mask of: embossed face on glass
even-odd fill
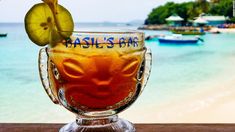
[[[144,55],[146,50],[143,46],[143,38],[142,34],[133,34],[123,35],[115,34],[116,37],[97,34],[90,37],[78,36],[74,35],[67,39],[56,43],[53,47],[48,48],[49,61],[48,68],[50,83],[53,95],[68,109],[73,112],[96,111],[114,110],[126,105],[140,92],[142,87],[141,85],[143,81],[142,75],[144,69],[140,67],[144,60]]]

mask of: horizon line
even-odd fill
[[[131,23],[137,23],[135,22],[118,22],[108,21],[104,21],[102,22],[74,22],[75,24],[80,23],[121,23],[119,24],[124,23],[122,24]],[[25,22],[0,22],[0,24],[11,23],[13,24],[16,23],[20,24]],[[139,23],[140,23],[140,22],[139,21]]]

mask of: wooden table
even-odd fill
[[[137,130],[137,132],[235,132],[235,124],[135,124],[135,126]],[[60,128],[65,124],[20,124],[4,123],[0,123],[0,132],[58,132],[59,128]]]

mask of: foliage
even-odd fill
[[[173,2],[169,2],[167,3],[163,6],[160,6],[152,10],[153,11],[149,14],[148,18],[145,23],[150,24],[155,24],[153,23],[160,24],[165,23],[165,18],[166,18],[171,14],[175,13],[175,4]]]
[[[216,4],[211,4],[210,10],[209,13],[215,15],[222,15],[230,17],[233,17],[233,0],[221,0]]]
[[[177,14],[184,19],[184,23],[185,22],[199,16],[202,12],[203,13],[214,15],[222,15],[230,17],[232,17],[233,13],[233,0],[220,0],[216,2],[209,2],[205,0],[198,0],[195,2],[188,2],[180,3],[169,2],[164,5],[158,7],[153,9],[151,13],[149,14],[147,19],[145,20],[145,24],[162,24],[166,23],[165,19],[170,16],[174,14]]]
[[[229,22],[231,23],[235,23],[235,17],[234,17],[230,19]]]

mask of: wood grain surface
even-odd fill
[[[135,125],[137,132],[235,132],[235,124],[135,124]],[[0,132],[58,132],[58,130],[65,124],[27,124],[9,123],[0,123]]]

